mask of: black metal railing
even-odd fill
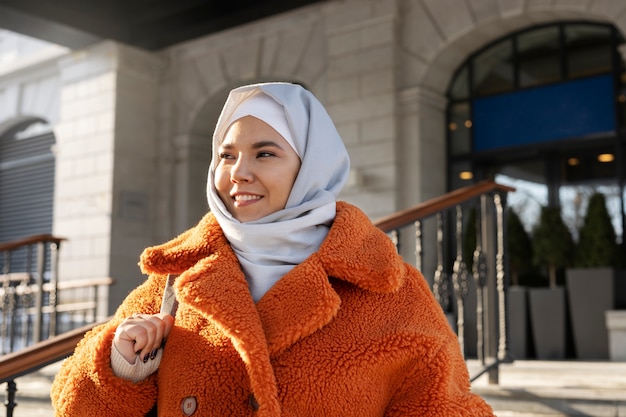
[[[498,384],[498,364],[509,360],[507,349],[507,330],[505,280],[505,226],[504,218],[507,193],[515,190],[488,180],[449,193],[377,221],[376,225],[391,236],[400,252],[405,256],[412,250],[415,260],[415,264],[431,282],[432,290],[455,330],[462,350],[466,357],[476,357],[482,365],[482,369],[472,380],[488,372],[490,383]]]
[[[111,278],[92,279],[58,282],[58,264],[60,245],[64,239],[50,235],[37,235],[0,244],[1,269],[0,280],[0,354],[10,353],[69,330],[79,327],[96,320],[99,290],[112,284]]]
[[[0,342],[0,361],[3,374],[9,370],[9,362],[14,366],[25,361],[28,365],[26,369],[20,368],[17,373],[9,374],[0,380],[7,383],[7,416],[12,416],[15,405],[15,394],[17,390],[15,379],[26,371],[30,373],[64,356],[52,358],[54,349],[47,354],[40,347],[46,347],[57,335],[88,327],[98,320],[98,300],[107,296],[100,291],[112,284],[113,280],[107,277],[66,281],[58,281],[58,265],[60,245],[64,239],[49,235],[36,235],[13,241],[0,244]],[[62,355],[70,355],[64,351]]]

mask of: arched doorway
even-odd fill
[[[459,188],[472,181],[487,178],[515,186],[519,191],[511,195],[509,203],[519,214],[529,231],[536,222],[542,205],[562,206],[564,219],[574,234],[580,225],[590,195],[597,190],[605,194],[617,234],[622,240],[624,225],[624,177],[625,121],[624,64],[618,51],[619,46],[624,44],[624,38],[613,25],[588,22],[560,22],[530,27],[498,39],[470,56],[457,70],[448,88],[447,129],[449,189]]]

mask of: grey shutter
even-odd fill
[[[18,140],[15,134],[9,133],[0,138],[0,243],[38,234],[52,233],[55,160],[51,149],[55,142],[54,134],[50,132],[39,135]],[[23,261],[17,259],[13,259],[11,270],[16,270]]]

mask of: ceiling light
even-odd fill
[[[605,163],[609,162],[613,162],[615,158],[613,154],[607,153],[603,154],[599,154],[597,158],[598,161],[601,162]]]

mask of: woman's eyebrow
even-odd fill
[[[274,147],[278,148],[282,150],[284,148],[277,143],[276,142],[267,140],[268,141],[262,141],[256,142],[251,146],[255,149],[257,149],[265,147]]]
[[[266,147],[274,147],[282,150],[284,149],[279,143],[269,140],[265,140],[267,141],[261,141],[253,143],[251,146],[254,149],[258,149]],[[228,142],[223,142],[219,147],[220,149],[224,149],[226,150],[235,148],[236,146],[235,144]]]

